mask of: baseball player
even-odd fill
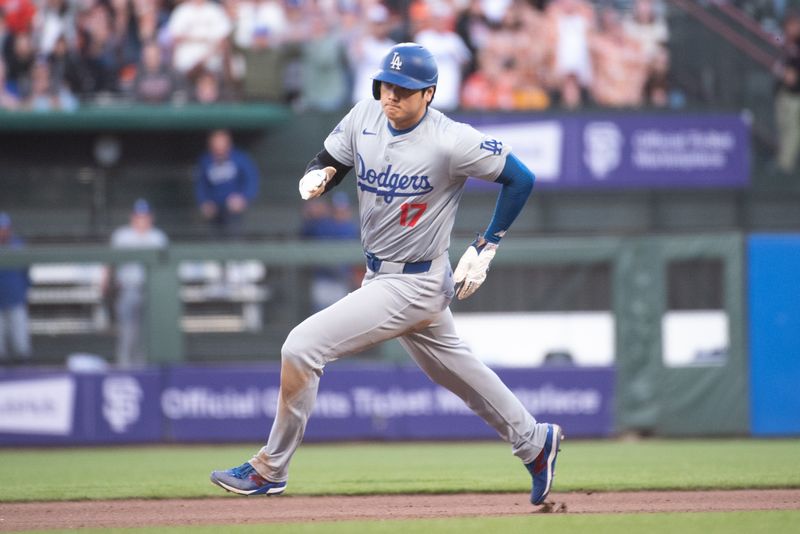
[[[362,241],[368,268],[361,287],[296,326],[283,344],[280,392],[277,412],[267,444],[243,465],[211,474],[211,481],[227,490],[241,495],[282,493],[287,485],[289,461],[302,439],[325,365],[391,338],[397,338],[412,358],[431,379],[456,394],[507,441],[532,475],[531,503],[541,505],[550,491],[562,434],[560,426],[537,422],[492,370],[480,361],[458,337],[449,307],[452,297],[467,298],[480,287],[501,240],[529,197],[535,176],[510,152],[510,147],[464,124],[455,122],[429,106],[435,94],[439,71],[430,52],[416,43],[401,43],[391,48],[373,78],[373,100],[359,101],[327,137],[323,148],[310,163],[298,186],[303,199],[315,198],[337,186],[351,169],[356,173]],[[502,184],[494,215],[486,231],[467,248],[453,273],[448,258],[449,238],[464,185],[469,176]]]

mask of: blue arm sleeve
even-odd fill
[[[503,185],[497,201],[493,217],[484,235],[485,240],[497,244],[521,211],[531,192],[535,179],[534,175],[514,154],[508,154],[505,165],[501,173],[495,181]]]

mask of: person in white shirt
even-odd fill
[[[380,64],[387,51],[397,43],[388,36],[391,29],[390,14],[387,8],[380,4],[376,4],[370,8],[367,14],[368,23],[363,34],[353,40],[348,49],[348,59],[353,75],[352,101],[354,104],[361,100],[372,98],[371,85],[372,76],[380,68]]]
[[[223,8],[217,4],[208,0],[184,0],[172,13],[167,24],[167,31],[173,46],[172,66],[181,74],[188,75],[195,71],[207,70],[217,74],[222,71],[225,46],[232,29],[231,21]]]
[[[436,107],[443,111],[449,111],[458,108],[460,103],[460,96],[463,70],[471,58],[471,53],[461,37],[452,30],[452,13],[447,5],[439,4],[433,4],[421,30],[415,37],[415,41],[429,50],[433,55],[438,65],[440,80],[436,93]]]
[[[147,274],[144,266],[138,263],[126,263],[117,267],[114,278],[116,292],[115,309],[118,333],[116,351],[116,358],[119,366],[127,367],[145,364],[145,353],[142,341],[142,326],[145,303],[144,291],[147,283]],[[139,199],[134,204],[129,224],[114,230],[111,239],[111,247],[116,248],[133,248],[142,249],[167,247],[168,239],[164,232],[153,226],[153,216],[149,203],[143,199]]]
[[[285,10],[281,2],[274,0],[243,0],[237,4],[234,37],[234,43],[240,49],[258,48],[267,43],[271,46],[279,45],[284,38],[284,34],[288,31],[288,22]]]
[[[585,88],[590,86],[594,76],[590,50],[590,42],[595,29],[595,14],[593,6],[584,0],[557,0],[548,5],[546,14],[550,28],[548,33],[555,40],[552,44],[554,51],[554,69],[559,85],[576,79],[581,87]]]
[[[669,30],[665,20],[652,0],[635,0],[633,11],[622,20],[625,33],[639,42],[647,59],[648,64],[652,64],[660,54],[664,44],[669,40]]]

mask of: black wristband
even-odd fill
[[[327,183],[325,187],[325,193],[340,183],[346,175],[352,168],[341,163],[334,158],[323,148],[308,164],[305,172],[307,173],[313,170],[322,169],[329,166],[334,168],[336,171],[334,175]]]

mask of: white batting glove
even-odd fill
[[[328,166],[323,169],[312,170],[302,177],[299,182],[299,190],[301,198],[305,200],[317,197],[323,193],[327,184],[336,172],[336,168]]]
[[[457,266],[453,274],[456,295],[459,300],[465,299],[472,295],[481,285],[485,281],[490,264],[496,253],[497,245],[486,241],[482,238],[479,238],[469,246],[459,261]]]

